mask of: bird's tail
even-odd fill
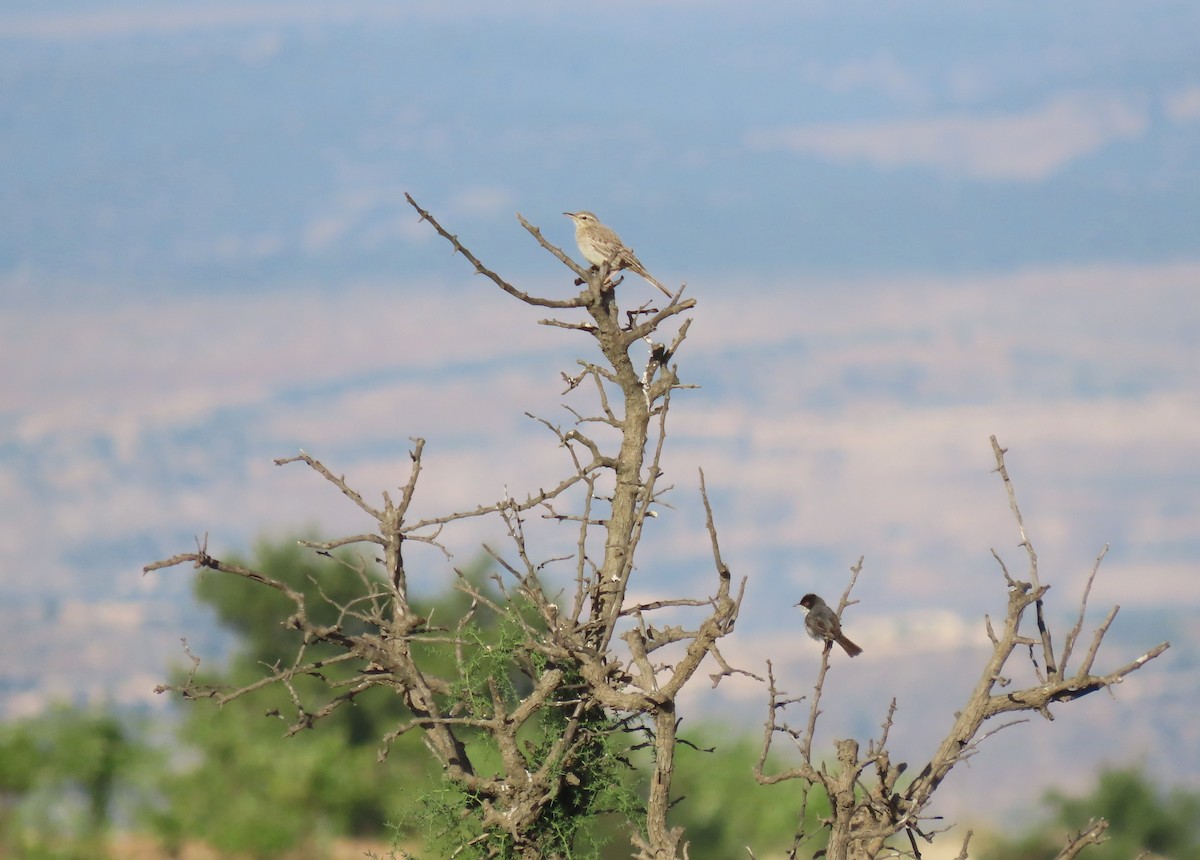
[[[642,273],[644,278],[655,286],[667,296],[671,298],[673,294],[662,284],[648,274]]]
[[[862,653],[862,648],[840,633],[836,639],[838,643],[851,658],[855,657]]]

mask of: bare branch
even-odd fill
[[[1055,860],[1069,860],[1076,857],[1086,847],[1090,845],[1098,845],[1107,840],[1105,833],[1109,825],[1106,819],[1101,818],[1092,820],[1087,827],[1069,839],[1067,844],[1055,856]]]
[[[554,308],[583,308],[590,300],[582,295],[568,300],[555,300],[532,296],[517,289],[493,271],[489,269],[464,246],[460,243],[457,237],[447,232],[431,214],[420,207],[412,197],[406,193],[406,200],[418,213],[423,221],[428,221],[440,236],[449,241],[455,252],[462,254],[475,269],[477,273],[482,274],[510,295],[529,305]],[[560,251],[542,240],[540,234],[518,215],[518,220],[548,249],[579,274],[583,274],[579,267],[574,264]]]
[[[336,476],[322,463],[302,450],[297,456],[285,458],[278,458],[273,461],[275,465],[280,466],[296,462],[303,462],[335,486],[361,509],[375,519],[379,519],[382,515],[380,511],[366,503],[359,494],[348,485],[343,476]]]
[[[1037,565],[1037,555],[1027,534],[1024,523],[1016,498],[1015,490],[1009,476],[1004,458],[1007,449],[1001,448],[994,435],[989,438],[995,457],[997,465],[996,470],[1001,476],[1018,529],[1021,540],[1020,545],[1026,549],[1030,565],[1029,571],[1030,581],[1035,588],[1040,588]]]
[[[969,843],[973,835],[973,830],[968,829],[963,840],[962,847],[959,854],[954,860],[968,860],[968,849]]]

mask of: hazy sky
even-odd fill
[[[1144,760],[1196,781],[1195,683],[1167,684],[1197,662],[1200,547],[1200,5],[1181,2],[945,3],[565,3],[328,3],[15,2],[0,11],[0,253],[0,714],[30,713],[51,697],[147,701],[182,633],[202,637],[187,570],[142,577],[141,565],[209,538],[214,550],[243,549],[263,533],[360,531],[366,524],[337,493],[301,468],[270,465],[304,447],[372,496],[405,480],[409,436],[428,438],[420,510],[440,513],[532,489],[562,472],[562,451],[524,412],[564,421],[560,376],[594,348],[578,336],[536,325],[538,317],[475,276],[403,202],[408,190],[491,266],[530,291],[567,296],[572,276],[517,225],[517,211],[573,252],[568,210],[590,208],[621,232],[659,279],[698,299],[680,375],[701,388],[676,397],[667,460],[675,501],[644,544],[639,591],[656,595],[712,588],[695,475],[704,468],[728,563],[751,581],[742,623],[725,653],[755,668],[781,647],[796,655],[795,686],[806,685],[817,648],[797,633],[796,599],[808,589],[837,594],[857,557],[867,558],[849,625],[868,654],[844,671],[853,732],[874,732],[889,696],[910,691],[912,759],[941,723],[916,718],[917,697],[969,686],[985,651],[981,615],[1001,613],[1005,597],[992,546],[1018,571],[1025,564],[987,438],[1004,443],[1057,618],[1072,619],[1078,590],[1102,547],[1111,545],[1093,596],[1096,616],[1121,603],[1106,670],[1171,637],[1175,647],[1117,694],[1080,703],[1082,730],[1030,726],[1027,741],[1044,762],[1093,736],[1077,770],[1046,774],[1035,783],[1084,781],[1098,761]],[[712,706],[758,714],[762,691],[738,687]],[[485,525],[458,535],[460,559],[502,533]],[[444,561],[422,558],[431,592],[448,583]],[[631,303],[657,295],[634,277],[621,288]],[[1009,806],[1025,799],[1011,768]]]

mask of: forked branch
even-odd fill
[[[825,824],[828,836],[827,856],[831,860],[877,857],[889,838],[904,832],[915,855],[916,837],[933,838],[919,828],[937,789],[955,765],[972,755],[983,740],[1022,719],[990,724],[995,717],[1030,711],[1052,720],[1052,707],[1116,685],[1170,647],[1166,641],[1104,675],[1091,671],[1104,636],[1117,612],[1116,606],[1094,632],[1089,649],[1074,674],[1066,666],[1082,631],[1088,598],[1104,552],[1098,556],[1079,602],[1078,619],[1066,637],[1061,661],[1055,662],[1051,632],[1043,607],[1049,587],[1041,582],[1035,546],[1022,516],[1004,458],[1005,452],[992,436],[991,444],[1029,566],[1028,579],[1013,578],[998,553],[993,550],[1007,589],[1007,606],[1002,625],[984,620],[992,650],[966,703],[956,712],[954,724],[917,776],[903,788],[898,787],[905,765],[892,766],[887,746],[896,702],[885,719],[881,739],[870,744],[866,758],[859,759],[859,746],[854,740],[836,739],[837,768],[812,761],[813,743],[830,666],[828,644],[824,652],[809,705],[808,722],[802,730],[793,729],[780,719],[784,707],[795,702],[778,689],[768,663],[769,690],[768,717],[756,776],[764,785],[796,778],[826,793],[834,814]],[[1032,658],[1034,646],[1040,648],[1041,660],[1033,660],[1039,683],[1022,689],[1007,690],[1010,660],[1016,650],[1028,647]],[[791,738],[801,754],[801,764],[773,775],[763,772],[771,742],[778,734]],[[1104,826],[1098,822],[1075,838],[1059,856],[1070,857],[1099,838]],[[1034,607],[1035,638],[1026,637],[1021,626],[1030,607]],[[791,856],[795,856],[802,841],[811,837],[800,824]],[[839,611],[847,605],[848,591],[843,596]]]
[[[409,473],[396,499],[385,489],[375,504],[342,476],[305,451],[276,464],[303,463],[374,521],[370,532],[301,543],[326,554],[340,547],[367,544],[373,556],[354,568],[364,592],[346,605],[208,555],[206,548],[149,565],[147,571],[187,563],[275,588],[289,598],[294,609],[284,624],[299,633],[298,649],[250,684],[235,688],[203,687],[192,673],[173,689],[189,697],[209,696],[226,703],[273,685],[287,690],[293,733],[312,727],[374,686],[389,689],[408,710],[382,738],[381,759],[398,736],[419,731],[478,830],[468,843],[491,856],[547,857],[570,854],[572,835],[620,780],[622,733],[644,732],[654,743],[654,777],[642,817],[630,825],[639,857],[663,860],[683,853],[680,829],[667,826],[677,725],[676,698],[710,655],[723,675],[740,672],[720,655],[717,641],[733,631],[746,584],[732,595],[730,573],[720,555],[715,522],[701,474],[701,492],[717,576],[713,596],[634,603],[627,600],[637,549],[665,505],[662,461],[672,392],[689,387],[681,383],[676,359],[685,342],[690,322],[680,316],[696,303],[674,296],[665,308],[620,312],[606,266],[584,270],[518,214],[522,226],[584,286],[578,294],[563,300],[530,295],[492,270],[409,196],[414,210],[471,265],[506,294],[528,305],[580,312],[584,321],[547,321],[586,334],[603,358],[582,360],[583,372],[567,379],[567,396],[593,392],[595,401],[581,410],[568,405],[576,426],[567,428],[536,418],[567,453],[567,472],[552,486],[492,503],[417,519],[411,512],[423,466],[425,440],[413,439]],[[438,626],[417,612],[409,592],[410,569],[405,550],[410,543],[432,545],[449,558],[453,526],[481,516],[497,519],[508,535],[508,549],[484,546],[498,572],[483,585],[460,573],[454,586],[469,596],[469,608]],[[527,521],[530,516],[576,531],[573,557],[540,552]],[[463,738],[486,735],[499,760],[479,771]],[[333,623],[315,621],[305,598],[336,608]],[[301,678],[326,684],[324,701],[308,703]],[[655,619],[680,612],[698,614],[687,626]],[[485,614],[504,634],[490,640],[479,622]],[[670,649],[671,663],[651,663],[649,653]],[[452,668],[429,658],[433,652],[452,655]],[[571,568],[566,582],[554,578],[558,567]],[[560,608],[557,597],[572,586],[574,591]],[[381,576],[366,573],[372,561],[382,568]]]

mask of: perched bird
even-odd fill
[[[796,606],[803,606],[807,611],[805,627],[811,637],[818,640],[837,642],[851,658],[862,654],[862,649],[843,635],[838,617],[830,607],[817,595],[810,593],[804,596]]]
[[[670,291],[650,275],[632,250],[626,246],[615,231],[601,223],[595,214],[588,211],[562,213],[574,221],[576,241],[583,256],[592,266],[597,267],[607,263],[613,271],[627,269],[639,275],[654,285],[668,296],[672,295]]]

